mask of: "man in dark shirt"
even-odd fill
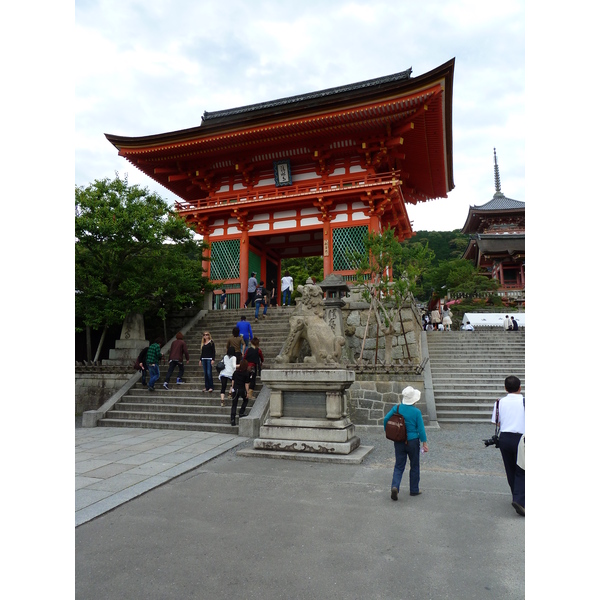
[[[255,301],[255,321],[258,321],[258,315],[261,305],[265,306],[264,307],[263,314],[263,318],[266,318],[268,304],[269,304],[268,296],[268,292],[264,286],[264,281],[260,281],[260,285],[256,288]]]

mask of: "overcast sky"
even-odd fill
[[[149,188],[173,203],[175,196],[121,158],[103,135],[142,136],[198,126],[204,111],[215,111],[300,94],[378,77],[412,68],[413,77],[424,74],[451,59],[456,58],[453,99],[453,153],[455,189],[445,198],[407,207],[415,230],[449,230],[463,227],[470,205],[480,205],[490,200],[495,192],[493,150],[497,150],[503,194],[525,202],[525,24],[524,1],[506,0],[500,3],[480,1],[326,0],[76,0],[75,11],[75,184],[84,186],[96,179],[127,173],[129,181]]]

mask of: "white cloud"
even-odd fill
[[[139,175],[106,140],[103,133],[138,136],[199,126],[203,112],[220,110],[351,83],[413,68],[413,77],[423,74],[456,56],[453,104],[454,178],[456,187],[447,198],[407,209],[416,229],[462,228],[469,204],[483,204],[494,195],[493,148],[497,147],[503,192],[510,197],[524,201],[524,1],[510,0],[498,6],[472,1],[422,3],[416,12],[414,2],[289,0],[229,1],[98,0],[76,4],[76,183],[84,185],[97,178],[114,176],[114,171],[124,172],[172,201],[174,197],[145,176]]]

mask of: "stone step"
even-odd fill
[[[108,412],[105,417],[106,419],[127,420],[175,421],[189,423],[195,423],[199,422],[215,424],[229,424],[230,418],[230,412],[224,412],[220,415],[215,415],[203,413],[166,412],[156,411],[125,411],[117,410]]]
[[[460,410],[466,414],[470,412],[479,413],[482,411],[487,411],[491,416],[494,406],[494,402],[480,402],[476,403],[472,402],[447,402],[438,404],[440,406],[435,408],[438,415],[457,412],[455,410]]]
[[[229,415],[229,410],[231,406],[231,400],[226,398],[225,404],[222,408],[219,401],[216,405],[201,405],[189,403],[189,404],[182,403],[178,404],[174,403],[155,403],[133,402],[122,402],[118,404],[118,411],[147,412],[151,412],[194,413],[199,413],[219,416],[224,414]],[[254,401],[250,400],[248,404],[248,411],[252,406]],[[238,406],[242,404],[238,401]]]
[[[201,422],[192,423],[180,421],[158,421],[141,419],[137,420],[121,419],[105,419],[98,420],[98,426],[119,427],[136,427],[158,429],[201,431],[219,433],[227,433],[233,435],[237,435],[239,431],[238,425],[207,423]]]
[[[474,390],[504,389],[504,378],[489,382],[485,381],[481,381],[475,378],[467,381],[463,379],[453,380],[446,380],[440,381],[437,377],[433,383],[433,389],[451,389]],[[524,380],[521,380],[521,385],[523,389],[525,387]]]
[[[494,403],[497,399],[506,395],[505,390],[499,391],[496,393],[487,393],[489,394],[470,392],[472,393],[456,393],[455,391],[441,392],[436,392],[434,393],[437,410],[437,407],[452,401],[460,401],[473,403],[484,402]]]
[[[438,417],[438,423],[489,423],[493,428],[493,425],[488,418],[477,418],[471,417],[464,415],[466,416],[454,417]],[[482,447],[485,448],[482,443]]]

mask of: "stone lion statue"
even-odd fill
[[[310,348],[310,355],[304,357],[304,363],[327,364],[339,364],[342,351],[345,341],[344,337],[336,336],[332,329],[323,319],[324,311],[324,305],[323,292],[320,286],[307,282],[305,286],[299,285],[298,290],[302,296],[301,301],[297,300],[297,305],[290,319],[290,332],[279,355],[274,359],[278,363],[287,363],[298,362],[305,340]]]

